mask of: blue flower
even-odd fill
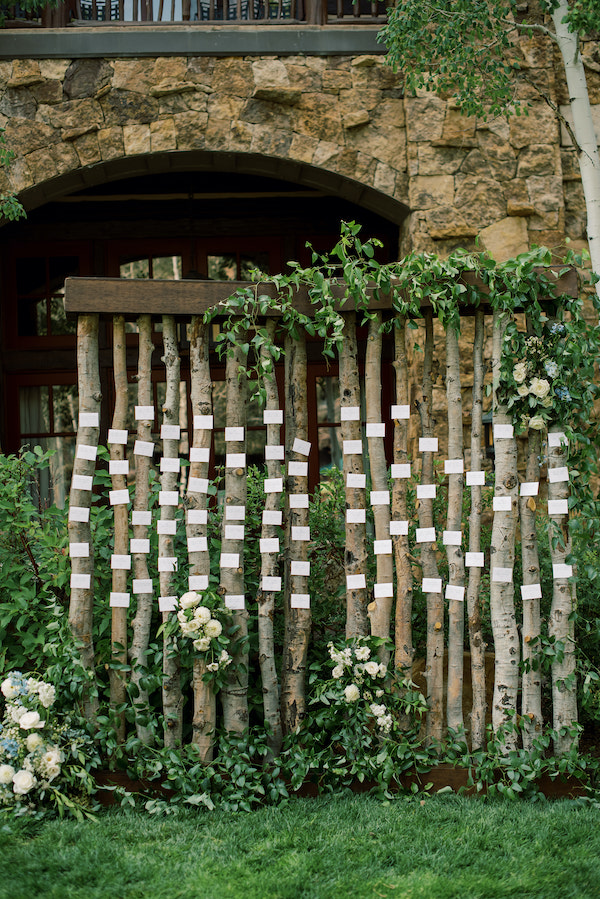
[[[6,737],[0,740],[0,746],[3,750],[5,754],[8,758],[16,757],[18,753],[19,747],[18,741],[11,737]]]
[[[565,387],[555,387],[554,390],[555,395],[562,401],[571,402],[572,398],[569,390]]]
[[[565,325],[560,322],[555,322],[550,325],[550,333],[554,335],[557,334],[561,335],[565,333]]]
[[[559,368],[557,363],[553,360],[549,360],[544,363],[544,367],[546,372],[551,378],[555,378],[559,372]]]

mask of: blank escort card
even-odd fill
[[[112,460],[112,458],[109,462],[109,475],[125,475],[129,474],[129,464],[128,460]]]
[[[569,472],[567,467],[559,467],[555,468],[548,468],[548,481],[551,483],[567,482],[569,479]]]
[[[366,588],[366,578],[364,574],[357,574],[353,575],[347,575],[346,578],[347,589],[351,590],[358,589],[362,589]]]
[[[467,486],[485,486],[485,471],[478,471],[475,470],[471,471],[466,471],[466,482]]]
[[[130,499],[129,492],[127,488],[119,490],[109,490],[109,501],[111,505],[116,505],[127,504]]]
[[[126,445],[128,441],[128,431],[120,429],[112,429],[112,428],[108,430],[108,436],[107,440],[108,444]]]
[[[484,567],[484,552],[471,552],[467,551],[465,554],[465,567]]]
[[[278,553],[280,550],[280,542],[279,538],[261,538],[259,542],[260,550],[261,553],[269,554],[270,553]]]
[[[436,536],[435,527],[431,527],[427,528],[417,528],[416,531],[416,539],[415,537],[417,543],[431,542],[436,542]]]
[[[225,520],[231,520],[244,521],[246,512],[245,506],[229,505],[225,505]]]
[[[151,525],[152,519],[152,513],[149,511],[132,511],[131,517],[132,525],[137,526],[147,526]]]
[[[225,436],[224,438],[226,442],[239,442],[244,440],[244,427],[237,426],[235,427],[225,427]]]
[[[190,575],[188,578],[188,584],[189,590],[194,591],[198,591],[207,590],[209,585],[209,577],[206,573],[202,575]]]
[[[69,543],[69,555],[71,558],[84,557],[89,557],[89,543],[85,542],[80,543]]]
[[[309,504],[309,498],[308,494],[289,494],[289,504],[290,508],[308,508]]]
[[[280,410],[264,410],[263,415],[263,420],[264,424],[277,424],[279,425],[283,424],[283,410],[279,409]]]
[[[310,541],[310,527],[302,526],[292,526],[291,531],[291,537],[292,541]]]
[[[362,440],[343,440],[343,454],[346,455],[362,454]]]
[[[409,524],[408,520],[391,520],[389,526],[390,536],[404,536],[408,535]]]
[[[462,531],[457,531],[443,530],[443,544],[450,546],[460,546],[462,541]]]
[[[563,445],[568,445],[568,440],[564,432],[552,432],[548,434],[548,445],[551,447],[559,447]]]
[[[86,507],[80,507],[72,506],[69,510],[69,521],[88,522],[90,517],[90,509]]]
[[[377,598],[392,597],[394,594],[393,583],[374,583],[374,597]]]
[[[514,426],[511,424],[494,424],[493,429],[493,434],[494,440],[501,439],[512,439],[514,435]]]
[[[493,511],[498,512],[510,512],[512,509],[512,498],[509,496],[493,496]]]
[[[154,421],[154,406],[135,406],[135,420],[140,421]]]
[[[198,537],[187,537],[187,546],[188,552],[208,552],[208,547],[207,538],[202,536]]]
[[[548,500],[548,514],[552,516],[553,515],[567,515],[569,511],[568,508],[568,502],[565,498],[564,500]]]
[[[292,593],[290,597],[290,607],[300,609],[310,609],[310,594],[302,594]]]
[[[311,442],[299,438],[295,438],[292,448],[293,452],[306,456],[308,456],[310,452],[311,446]]]
[[[109,603],[110,607],[116,607],[125,608],[129,607],[130,603],[130,594],[121,592],[110,592]]]
[[[366,523],[366,509],[346,509],[346,523]]]
[[[370,491],[370,499],[371,505],[390,505],[390,496],[388,490],[382,491]]]
[[[78,427],[81,428],[87,427],[98,428],[99,426],[99,414],[96,412],[79,412],[79,420]]]
[[[436,494],[436,485],[417,485],[417,499],[431,499],[435,498]]]
[[[173,458],[161,457],[160,462],[160,472],[170,472],[179,473],[181,464],[181,460],[178,458]]]
[[[282,587],[282,578],[279,576],[263,576],[261,583],[261,589],[266,592],[277,592],[281,591]]]
[[[356,406],[349,406],[345,407],[343,405],[340,409],[340,421],[360,421],[360,407]]]
[[[95,461],[97,456],[98,449],[96,446],[92,446],[84,444],[80,444],[82,445],[77,446],[76,457],[78,459],[89,461]]]
[[[231,610],[244,610],[245,606],[245,594],[226,594],[224,599],[225,607]]]
[[[132,592],[135,594],[151,594],[153,591],[153,584],[152,579],[138,579],[134,578],[132,584]]]
[[[158,571],[166,573],[173,573],[177,571],[177,557],[159,557],[158,562]]]
[[[227,468],[244,468],[246,465],[246,453],[226,453],[226,464],[225,462]]]
[[[187,520],[189,524],[207,524],[208,518],[208,511],[205,509],[198,510],[196,509],[189,509],[187,513]]]
[[[560,563],[554,563],[552,567],[553,569],[553,578],[558,579],[569,578],[573,576],[573,570],[572,565],[568,564]]]
[[[138,455],[142,456],[151,457],[153,456],[154,448],[154,443],[140,440],[136,440],[134,444],[134,449],[133,451],[134,455]]]
[[[282,511],[278,510],[264,510],[262,514],[262,523],[269,525],[282,525],[283,515]]]
[[[90,589],[91,585],[91,574],[72,573],[70,577],[70,585],[71,589]]]
[[[187,487],[188,492],[195,493],[193,492],[205,494],[208,493],[209,482],[208,478],[189,477]]]
[[[442,593],[442,582],[441,578],[432,578],[424,577],[422,580],[421,588],[424,593]]]
[[[150,540],[145,538],[130,538],[130,552],[133,553],[146,554],[150,553]]]
[[[366,423],[366,437],[385,437],[385,423]]]
[[[283,445],[265,445],[265,461],[283,461],[285,456],[285,449]]]
[[[170,439],[179,440],[181,433],[181,429],[180,425],[166,424],[162,424],[160,434],[161,440]]]
[[[213,415],[194,415],[193,420],[193,425],[195,430],[212,430],[214,425],[214,419]]]
[[[158,601],[158,605],[159,611],[164,613],[169,612],[175,611],[178,605],[178,601],[177,597],[173,596],[159,596]]]
[[[243,540],[245,537],[245,525],[231,525],[225,524],[225,532],[224,536],[226,540]]]
[[[532,584],[530,585],[522,585],[520,589],[521,589],[521,596],[522,600],[528,600],[541,599],[542,597],[541,584]]]
[[[366,474],[354,473],[348,473],[346,483],[347,488],[366,488]]]
[[[445,591],[445,598],[449,600],[464,601],[465,590],[464,586],[453,585],[447,584]]]
[[[410,463],[397,463],[391,465],[391,475],[392,479],[406,479],[411,477],[411,467]]]
[[[438,438],[422,437],[419,440],[419,452],[438,452]]]
[[[111,569],[118,570],[131,570],[131,556],[129,555],[111,554]]]
[[[240,553],[221,553],[220,558],[220,568],[230,568],[234,569],[239,568],[240,562]]]
[[[179,501],[179,495],[177,491],[166,491],[163,490],[159,491],[158,500],[160,506],[177,506]]]
[[[391,418],[394,420],[398,420],[409,419],[410,415],[410,405],[395,405],[397,404],[391,406]]]
[[[288,475],[293,476],[303,477],[307,477],[308,473],[308,463],[299,461],[290,461],[288,464]]]
[[[492,569],[492,581],[498,583],[512,583],[513,572],[512,568],[498,567]]]
[[[93,484],[93,476],[79,475],[73,475],[72,481],[72,485],[73,489],[78,490],[88,491],[92,490]]]
[[[291,576],[310,576],[310,561],[297,561],[291,560]]]
[[[392,549],[392,543],[391,539],[386,539],[382,540],[374,540],[374,555],[391,555],[393,550]]]
[[[539,482],[522,482],[520,485],[520,496],[537,496],[539,492]]]
[[[173,519],[171,520],[158,520],[156,526],[157,530],[157,534],[171,536],[176,534],[177,528],[177,521]]]
[[[200,447],[192,447],[189,452],[190,463],[191,462],[208,463],[210,458],[210,448]]]
[[[444,463],[444,474],[462,474],[464,471],[464,463],[463,459],[447,459]]]

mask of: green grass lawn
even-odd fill
[[[103,814],[99,823],[51,822],[34,832],[17,827],[0,831],[0,899],[253,899],[358,899],[362,897],[494,899],[498,897],[565,899],[572,897],[600,897],[600,810],[566,802],[537,804],[489,802],[452,796],[437,796],[420,802],[399,800],[389,805],[365,796],[342,799],[301,799],[281,808],[265,808],[250,814],[194,812],[159,819],[132,812],[113,811]]]

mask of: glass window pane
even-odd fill
[[[17,258],[15,263],[16,269],[16,279],[17,293],[20,297],[38,295],[36,296],[45,295],[46,289],[46,261],[45,257],[29,257],[25,258]]]
[[[20,430],[22,436],[34,434],[46,434],[50,432],[50,402],[49,387],[36,385],[21,387],[19,389],[20,419]]]
[[[224,254],[207,255],[207,261],[208,277],[213,280],[222,281],[237,280],[237,261],[236,254],[226,253]]]
[[[240,254],[240,280],[251,280],[252,272],[257,271],[265,275],[269,275],[269,254],[266,252],[258,252],[250,254]]]
[[[340,443],[341,439],[341,433],[339,427],[318,427],[318,436],[319,470],[322,471],[334,467],[343,468],[343,461]]]
[[[167,256],[163,257],[152,257],[152,275],[153,279],[164,280],[180,280],[182,277],[182,261],[180,256]]]
[[[75,315],[67,318],[64,307],[64,296],[61,294],[51,298],[50,303],[51,333],[54,335],[67,335],[76,334],[76,320]]]
[[[56,433],[76,431],[78,417],[78,394],[76,385],[54,385],[52,388],[52,398],[54,418],[54,432]]]
[[[148,258],[129,260],[121,256],[120,265],[120,277],[127,279],[149,279],[150,275],[150,263]]]
[[[65,279],[70,276],[76,276],[80,273],[78,256],[50,256],[48,269],[49,273],[49,288],[50,292],[55,292],[63,288]]]
[[[316,384],[317,420],[319,423],[326,422],[340,422],[340,412],[339,381],[337,377],[326,376],[328,377],[317,377]]]

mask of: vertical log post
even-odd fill
[[[523,586],[532,588],[530,597],[525,589],[522,601],[523,612],[522,649],[524,663],[529,662],[529,670],[523,669],[521,710],[524,721],[523,736],[523,747],[531,750],[534,737],[540,734],[543,724],[541,686],[541,671],[538,665],[535,670],[531,665],[539,650],[539,646],[531,643],[532,639],[540,637],[540,610],[541,588],[538,592],[535,588],[540,585],[540,569],[536,525],[536,497],[529,495],[524,495],[519,497]],[[530,483],[539,483],[540,471],[541,431],[530,430],[528,436],[525,482]]]

